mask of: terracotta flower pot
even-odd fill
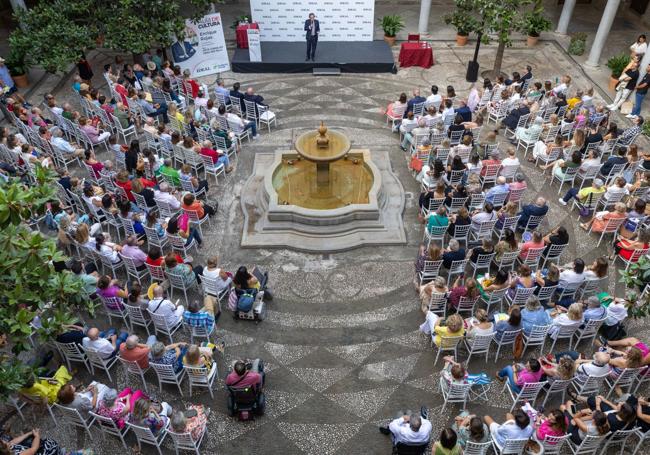
[[[28,76],[25,74],[22,75],[12,76],[12,78],[17,88],[24,88],[29,86]]]
[[[527,46],[529,47],[533,47],[537,45],[539,40],[539,36],[534,36],[528,35],[527,38]]]
[[[468,35],[464,35],[458,34],[456,36],[456,44],[459,46],[464,46],[467,44],[468,40]]]
[[[390,36],[384,35],[384,39],[391,47],[395,45],[396,41],[396,37],[394,36]]]
[[[614,77],[610,75],[610,77],[608,85],[610,91],[614,91],[619,81],[618,78],[614,78]]]

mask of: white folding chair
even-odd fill
[[[517,259],[519,255],[519,251],[515,251],[511,252],[505,252],[501,253],[501,257],[497,262],[496,257],[492,260],[498,270],[512,270]]]
[[[507,390],[513,402],[509,412],[511,412],[518,403],[524,403],[529,402],[533,406],[541,390],[546,386],[547,382],[545,381],[530,383],[526,383],[522,386],[520,391],[517,393],[512,390],[507,379],[504,384],[503,390]]]
[[[463,296],[460,297],[458,305],[456,311],[458,314],[467,313],[470,315],[474,314],[476,304],[478,301],[480,296],[477,295],[475,298],[470,298]]]
[[[528,347],[540,346],[540,352],[543,356],[544,351],[544,347],[547,335],[548,332],[551,326],[547,325],[539,326],[541,325],[533,325],[529,334],[528,335],[522,330],[522,335],[524,343],[524,347],[522,355],[525,353]]]
[[[162,444],[168,432],[169,421],[168,419],[165,427],[161,429],[154,435],[149,427],[143,427],[127,422],[127,425],[135,435],[138,443],[138,448],[141,449],[142,444],[153,445],[158,451],[159,455],[163,455],[162,448]]]
[[[568,379],[564,380],[560,379],[555,379],[550,382],[550,386],[548,388],[544,388],[543,391],[546,394],[541,406],[544,407],[550,395],[561,393],[561,403],[565,402],[566,391],[573,379]]]
[[[569,448],[573,455],[592,455],[596,453],[601,444],[605,439],[609,435],[598,436],[590,435],[586,435],[582,440],[581,444],[579,445],[574,444],[571,439],[568,439],[567,447]]]
[[[490,221],[486,221],[479,223],[479,230],[471,229],[470,232],[470,236],[472,240],[491,239],[493,230],[497,220],[492,220]]]
[[[497,346],[497,351],[495,354],[495,362],[496,364],[500,352],[502,347],[510,345],[510,346],[514,346],[515,341],[516,337],[523,331],[520,329],[516,330],[510,331],[503,331],[501,338],[497,338],[497,334],[495,333],[492,339]]]
[[[555,352],[554,349],[556,344],[558,340],[568,340],[571,345],[571,340],[579,327],[578,325],[573,325],[571,326],[560,326],[559,330],[553,334],[553,331],[549,334],[553,341],[549,352]]]
[[[109,318],[109,324],[113,327],[112,319],[113,317],[118,318],[122,320],[125,326],[130,328],[128,317],[128,313],[124,306],[125,306],[123,299],[118,297],[105,297],[99,296],[104,306],[104,310]]]
[[[189,382],[190,396],[192,396],[192,391],[193,387],[202,387],[207,388],[210,394],[211,398],[214,398],[212,389],[215,379],[218,375],[216,362],[213,362],[209,372],[206,367],[193,367],[185,365],[184,367],[187,371],[187,375]]]
[[[627,271],[631,264],[637,263],[641,257],[646,255],[650,252],[650,248],[646,248],[642,249],[635,249],[631,255],[630,259],[626,259],[619,255],[616,255],[615,261],[620,259],[625,265],[625,270]]]
[[[207,429],[207,425],[203,427],[203,428],[200,434],[195,441],[191,433],[176,433],[170,430],[168,430],[169,435],[174,443],[176,454],[177,455],[180,450],[192,451],[196,452],[196,455],[201,455],[200,446],[203,441]]]
[[[140,284],[142,284],[142,280],[149,277],[149,273],[146,268],[142,269],[138,269],[134,262],[133,258],[124,255],[120,253],[118,253],[126,267],[127,275],[132,278]]]
[[[156,362],[150,360],[150,366],[156,374],[158,379],[160,392],[162,393],[162,384],[171,384],[176,385],[181,396],[183,396],[182,383],[185,378],[186,371],[183,367],[177,372],[175,369],[174,365],[154,363]]]
[[[544,455],[559,455],[566,444],[568,439],[571,436],[567,434],[562,436],[553,436],[547,435],[543,441],[539,441],[535,436],[536,441],[541,444],[544,449]]]
[[[221,175],[225,178],[226,174],[225,172],[225,168],[223,164],[215,164],[210,156],[200,155],[203,162],[204,171],[204,175],[207,180],[208,175],[212,175],[214,178],[216,183],[218,184],[218,176]]]
[[[599,376],[591,375],[584,380],[579,376],[574,377],[571,384],[572,389],[580,396],[588,396],[594,394],[598,394],[606,377],[608,376],[608,372],[607,374]]]
[[[197,251],[197,243],[193,238],[189,245],[186,245],[186,239],[183,238],[177,235],[167,234],[167,238],[168,238],[172,246],[173,251],[180,253],[183,258],[187,257],[189,255],[189,251],[193,248]]]
[[[207,222],[208,226],[211,226],[210,217],[205,213],[203,218],[199,218],[197,210],[182,209],[188,215],[190,223],[198,227],[199,232],[202,238],[203,236],[202,225]]]
[[[62,418],[63,423],[77,427],[83,428],[88,435],[91,440],[93,440],[93,437],[90,428],[95,421],[95,417],[89,413],[87,417],[83,417],[77,409],[63,406],[57,403],[53,403],[53,407],[61,412]]]
[[[545,255],[542,255],[542,263],[541,267],[543,270],[546,266],[547,262],[551,261],[555,261],[559,265],[560,258],[563,252],[569,244],[562,244],[561,245],[555,244],[551,244],[548,250]]]
[[[145,392],[148,392],[147,383],[144,376],[144,373],[149,370],[150,367],[143,369],[140,366],[136,361],[132,361],[125,359],[118,355],[117,358],[124,368],[127,377],[131,375],[132,376],[137,376],[142,382]]]
[[[439,379],[439,386],[444,402],[443,406],[440,412],[443,414],[447,404],[458,403],[462,403],[462,409],[466,409],[466,404],[468,400],[469,394],[472,384],[470,383],[449,383],[446,379],[441,376]]]
[[[521,264],[525,264],[531,268],[532,270],[536,270],[538,265],[540,256],[546,247],[541,247],[537,248],[529,248],[526,254],[526,257],[522,260],[521,256],[518,256],[517,263]]]
[[[575,345],[573,338],[570,342],[570,349],[572,348],[577,349],[578,345],[581,341],[588,340],[594,340],[598,333],[605,319],[590,319],[585,323],[583,328],[579,328],[574,332],[573,336],[575,339]]]
[[[168,321],[166,316],[157,314],[147,309],[147,311],[154,325],[155,330],[156,334],[160,332],[165,335],[170,339],[170,343],[174,343],[173,338],[173,334],[181,328],[183,322],[182,317],[178,320],[171,326]],[[179,301],[176,301],[176,305],[178,305]]]
[[[487,312],[490,313],[490,310],[493,305],[499,304],[499,307],[501,307],[502,301],[509,288],[507,287],[502,289],[492,291],[487,294],[487,299],[483,296],[481,296],[481,301],[485,304]]]
[[[627,443],[630,437],[637,434],[637,430],[634,428],[627,430],[618,430],[611,434],[605,441],[600,451],[600,455],[606,455],[610,453],[617,453],[611,450],[613,447],[620,446],[619,455],[623,455],[624,450]]]
[[[480,254],[478,256],[476,262],[468,261],[468,265],[472,270],[472,277],[475,277],[478,272],[484,270],[489,273],[490,265],[496,253],[492,252],[494,253]]]
[[[262,124],[266,124],[268,129],[269,133],[271,132],[271,125],[276,125],[276,117],[275,113],[271,112],[268,107],[258,104],[256,105],[258,114],[257,119],[258,127],[261,127]]]
[[[530,439],[507,439],[504,445],[500,446],[496,440],[493,433],[491,435],[492,441],[492,445],[494,452],[498,455],[521,455],[523,452],[529,440]]]
[[[467,364],[469,364],[472,355],[477,354],[485,354],[485,359],[487,363],[491,345],[494,335],[495,334],[488,334],[486,335],[476,335],[470,338],[465,337],[463,341],[465,347],[468,352]]]
[[[147,335],[150,335],[150,327],[152,323],[151,319],[146,318],[143,312],[141,307],[137,305],[131,305],[126,302],[125,307],[128,313],[132,331],[136,325],[145,328]]]
[[[418,272],[418,275],[420,286],[426,282],[428,282],[439,276],[439,272],[443,261],[442,260],[432,261],[425,260],[422,270]]]
[[[634,448],[631,453],[631,455],[637,455],[639,452],[642,446],[646,446],[644,445],[647,444],[650,439],[650,431],[644,433],[639,429],[637,427],[636,432],[637,430],[637,435],[639,440]]]
[[[493,442],[489,441],[483,443],[479,443],[468,440],[466,443],[463,453],[465,455],[486,455],[487,451],[491,446]]]
[[[464,274],[466,266],[468,259],[463,259],[461,260],[452,261],[448,272],[447,285],[449,286],[451,282],[452,277],[456,275]]]
[[[455,359],[457,356],[458,350],[458,346],[464,337],[462,336],[440,336],[440,345],[436,345],[434,341],[435,337],[436,337],[435,333],[432,333],[432,340],[431,342],[433,347],[437,348],[437,351],[434,363],[434,365],[436,364],[441,352],[452,352]]]
[[[105,359],[98,351],[91,348],[83,348],[86,355],[91,366],[93,375],[95,374],[95,368],[97,368],[104,371],[108,377],[110,383],[112,382],[112,378],[110,373],[110,369],[117,363],[116,355]]]
[[[54,343],[61,356],[64,360],[69,371],[72,371],[72,362],[76,362],[83,363],[86,368],[89,372],[93,371],[88,359],[83,351],[79,345],[75,343],[63,343],[54,341]]]
[[[448,227],[447,225],[444,226],[433,226],[430,228],[425,225],[424,233],[424,237],[423,241],[426,241],[427,245],[428,249],[431,243],[432,242],[438,242],[444,248],[444,241],[445,237]]]
[[[621,371],[615,379],[610,376],[606,377],[604,382],[606,387],[609,388],[608,392],[605,397],[607,399],[616,388],[620,388],[625,393],[631,393],[632,390],[640,374],[646,370],[645,366],[640,368],[626,368]]]

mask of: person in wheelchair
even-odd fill
[[[272,298],[270,290],[268,287],[268,272],[262,272],[259,268],[255,267],[249,272],[245,266],[238,267],[238,269],[233,278],[233,283],[238,295],[242,292],[248,292],[255,295],[260,291],[264,291],[264,296],[265,300],[271,300]]]
[[[382,434],[391,436],[394,446],[403,445],[423,445],[429,442],[432,429],[432,423],[427,419],[428,415],[427,407],[422,406],[420,413],[415,414],[410,411],[403,412],[399,412],[397,417],[387,426],[380,426],[379,429]]]
[[[229,392],[228,407],[231,417],[239,411],[241,420],[248,420],[251,411],[261,416],[264,412],[265,406],[265,397],[263,391],[264,381],[265,379],[263,362],[259,359],[248,361],[239,360],[235,362],[232,370],[226,378],[225,382]]]

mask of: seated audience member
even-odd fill
[[[584,271],[585,269],[585,263],[580,257],[574,260],[572,269],[566,269],[562,268],[559,278],[560,279],[559,283],[560,289],[571,285],[575,285],[581,283],[586,279]]]
[[[576,188],[570,188],[564,196],[557,201],[565,207],[571,199],[573,199],[582,204],[589,204],[594,201],[599,199],[601,195],[605,193],[604,182],[600,179],[594,179],[591,186],[580,189]]]
[[[505,177],[499,176],[496,181],[496,184],[486,192],[486,201],[493,204],[495,203],[495,199],[498,195],[507,194],[509,193],[510,189]]]
[[[220,314],[220,313],[215,314],[215,300],[213,296],[206,295],[204,298],[204,304],[202,307],[198,300],[192,300],[188,303],[188,307],[182,316],[185,323],[192,327],[205,329],[209,333],[213,330],[214,325]]]
[[[463,449],[468,441],[475,443],[484,443],[489,441],[490,434],[487,426],[481,417],[469,414],[467,411],[463,411],[455,419],[452,429],[456,431],[458,438],[458,443]]]
[[[449,294],[448,302],[450,307],[455,309],[458,308],[461,298],[464,298],[470,301],[475,301],[479,296],[476,280],[470,277],[466,278],[463,283],[463,279],[460,275],[454,283]]]
[[[461,207],[458,212],[449,216],[449,227],[448,232],[451,237],[455,236],[457,232],[456,227],[461,226],[466,226],[471,224],[472,220],[466,207]],[[457,234],[460,235],[460,232]]]
[[[529,416],[522,409],[517,409],[512,413],[506,413],[506,421],[502,424],[498,424],[489,416],[484,416],[484,421],[488,426],[493,439],[499,447],[503,447],[508,439],[529,439],[532,435],[534,431],[531,425]]]
[[[495,323],[495,339],[500,340],[502,339],[505,332],[510,331],[516,331],[521,329],[521,313],[519,308],[516,304],[510,307],[508,315],[506,319],[502,319]]]
[[[95,350],[104,359],[109,359],[118,353],[120,348],[121,344],[125,342],[128,336],[128,332],[122,331],[118,336],[114,328],[104,332],[100,332],[98,328],[93,327],[88,330],[86,335],[83,339],[82,343],[85,348]]]
[[[214,361],[212,348],[208,347],[199,346],[195,344],[190,344],[187,349],[182,361],[184,366],[196,368],[204,368],[211,371]]]
[[[186,193],[183,197],[182,209],[186,211],[194,211],[199,219],[204,219],[206,215],[210,217],[214,216],[216,212],[215,208],[197,199],[194,195],[190,193]]]
[[[442,259],[443,261],[442,266],[448,270],[451,266],[453,261],[457,261],[465,259],[465,249],[460,247],[460,243],[455,239],[450,239],[447,249],[443,250]]]
[[[421,302],[421,309],[423,313],[427,314],[429,311],[430,302],[433,295],[440,296],[446,296],[448,290],[445,279],[441,277],[437,277],[430,282],[420,287],[419,291]]]
[[[65,366],[60,366],[52,376],[47,378],[39,378],[32,376],[25,382],[19,392],[20,396],[26,398],[29,402],[33,402],[34,398],[41,399],[51,405],[56,402],[59,390],[72,379],[72,376]]]
[[[568,329],[574,328],[577,329],[584,323],[583,314],[583,305],[577,302],[571,304],[567,309],[559,304],[563,303],[559,301],[553,310],[549,310],[549,314],[552,318],[551,325],[548,335],[553,339],[555,339],[563,328]]]
[[[484,206],[484,210],[476,212],[472,217],[471,230],[478,234],[480,230],[481,224],[485,222],[494,221],[497,217],[496,213],[494,212],[494,208],[492,204],[487,201]]]
[[[521,244],[519,257],[521,261],[525,261],[528,257],[531,249],[538,249],[544,247],[543,236],[539,231],[536,230],[532,232],[532,236],[530,240]]]
[[[140,343],[137,335],[130,335],[125,342],[120,345],[120,357],[126,360],[136,362],[143,370],[149,368],[149,356],[150,348],[156,341],[155,335],[150,335],[146,344]]]
[[[494,323],[489,320],[487,310],[479,308],[475,311],[474,316],[466,319],[464,323],[466,327],[465,337],[471,347],[474,336],[481,336],[492,335],[494,332]]]
[[[593,396],[593,395],[587,398],[586,402],[591,412],[600,411],[606,414],[610,432],[614,433],[615,431],[632,429],[636,421],[636,412],[629,403],[625,402],[617,404],[610,402],[601,395]]]
[[[149,300],[148,309],[150,313],[164,316],[169,327],[174,327],[183,317],[185,309],[183,305],[175,304],[164,297],[164,288],[161,286],[155,286],[153,290],[153,299]]]
[[[430,422],[422,413],[416,414],[400,412],[400,416],[390,422],[388,426],[381,426],[379,429],[381,433],[392,437],[393,446],[400,443],[411,444],[423,444],[429,442],[432,426]]]
[[[573,407],[573,402],[569,401],[559,408],[563,411],[565,415],[570,421],[567,431],[570,436],[571,442],[579,446],[587,435],[594,436],[604,436],[608,434],[610,429],[606,414],[601,411],[592,411],[587,408],[571,414],[571,410]]]
[[[127,387],[119,393],[115,389],[109,388],[104,393],[102,399],[99,400],[96,411],[98,415],[112,419],[119,429],[123,429],[129,416],[138,400],[146,397],[141,390],[133,390]]]
[[[166,402],[154,402],[147,398],[143,397],[136,402],[130,416],[129,421],[133,424],[147,428],[155,435],[168,426],[169,422],[169,417],[173,411],[172,407]]]
[[[586,223],[580,223],[580,227],[586,230],[590,230],[595,233],[601,233],[605,231],[610,221],[620,220],[621,224],[626,218],[626,205],[622,202],[618,202],[614,205],[614,209],[609,211],[596,212],[593,217]]]
[[[424,323],[420,325],[420,331],[426,334],[436,334],[433,341],[436,346],[440,346],[443,337],[462,337],[464,333],[464,322],[461,316],[457,314],[450,315],[445,321],[445,326],[442,325],[443,319],[434,313],[430,311],[426,314],[426,319]]]
[[[449,223],[449,219],[448,219],[444,205],[442,205],[434,212],[430,212],[427,218],[427,229],[431,234],[433,227],[447,227]]]
[[[543,356],[538,359],[545,377],[548,382],[551,383],[555,380],[568,380],[573,379],[576,371],[576,365],[574,359],[567,355],[565,355],[556,360],[558,362],[553,362],[546,357]]]
[[[605,319],[607,314],[607,310],[601,303],[597,296],[591,296],[583,304],[585,308],[583,314],[584,321],[585,323],[591,320],[598,320]]]
[[[532,223],[529,224],[530,216],[543,216],[547,214],[549,207],[543,197],[538,197],[535,202],[524,206],[519,214],[520,216],[517,227],[518,230],[524,230],[528,225],[528,230],[534,230],[539,225]]]
[[[606,343],[608,347],[613,348],[627,349],[634,348],[641,352],[642,358],[642,365],[650,365],[650,349],[645,343],[634,337],[629,337],[618,340],[610,340]],[[611,359],[610,362],[611,365]]]
[[[439,440],[434,443],[432,451],[436,455],[440,454],[451,455],[462,455],[463,450],[458,441],[457,435],[455,431],[451,428],[446,428],[441,431]]]
[[[539,415],[535,424],[536,429],[535,434],[535,438],[539,441],[544,441],[547,436],[556,437],[564,436],[566,434],[568,425],[568,420],[564,414],[560,409],[553,409],[545,415],[541,414]]]
[[[614,259],[616,255],[620,256],[621,258],[631,262],[637,262],[632,260],[633,256],[636,250],[650,248],[650,228],[641,228],[638,232],[636,239],[627,239],[618,234],[617,240],[614,246],[614,255],[610,256],[610,260]]]
[[[467,252],[467,257],[470,263],[476,264],[478,260],[479,255],[485,255],[494,253],[494,248],[493,243],[491,239],[483,239],[480,246],[475,247],[471,249]]]
[[[72,382],[69,382],[60,389],[57,395],[58,403],[66,407],[76,409],[83,417],[87,417],[89,411],[95,411],[98,404],[98,400],[102,399],[104,394],[108,389],[107,385],[94,381],[86,387],[81,387],[77,388]]]
[[[165,346],[162,342],[156,341],[151,347],[149,355],[149,361],[154,364],[169,365],[173,366],[175,371],[177,372],[181,370],[183,366],[183,358],[187,350],[187,343],[179,342],[181,343],[175,343]]]
[[[502,369],[497,374],[497,378],[501,381],[508,380],[508,385],[515,394],[519,393],[525,384],[530,383],[535,383],[539,382],[543,374],[539,361],[532,357],[525,365],[519,364],[508,365]]]
[[[545,326],[550,324],[551,320],[550,316],[542,306],[537,296],[533,295],[527,299],[525,306],[521,311],[522,323],[523,332],[527,335],[530,335],[534,326]]]
[[[255,387],[259,393],[264,385],[264,368],[263,363],[260,359],[256,359],[248,364],[241,360],[236,361],[233,366],[232,371],[227,376],[225,380],[226,386],[240,388]]]
[[[206,410],[203,405],[190,405],[188,409],[194,414],[190,417],[186,417],[186,412],[178,410],[173,413],[171,419],[171,430],[175,433],[184,434],[189,433],[193,441],[197,443],[200,441],[201,436],[205,433],[209,414]]]

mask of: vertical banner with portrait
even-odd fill
[[[222,20],[220,13],[214,13],[205,16],[196,22],[186,19],[185,37],[181,40],[174,36],[174,41],[170,48],[174,63],[180,66],[182,70],[189,69],[193,77],[198,77],[230,70],[229,60],[223,30]]]

